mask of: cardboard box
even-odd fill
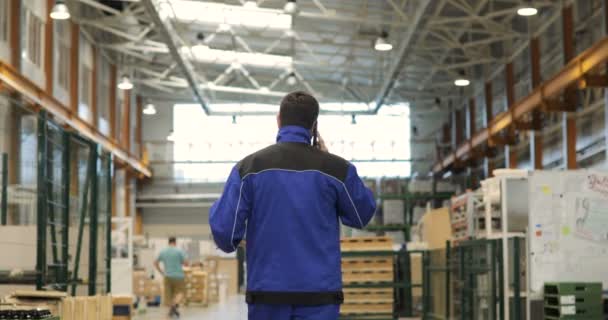
[[[418,234],[420,242],[427,242],[429,250],[440,249],[445,248],[446,242],[452,238],[452,231],[449,210],[447,207],[440,208],[430,211],[423,215],[418,225]]]

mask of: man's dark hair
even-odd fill
[[[310,94],[302,91],[296,91],[286,95],[281,102],[279,115],[281,123],[281,126],[300,126],[308,129],[312,128],[319,115],[319,105],[317,100]]]
[[[169,237],[169,241],[168,239],[169,244],[176,244],[176,237],[173,236]]]

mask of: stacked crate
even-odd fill
[[[206,305],[208,302],[207,294],[208,286],[208,276],[206,272],[202,271],[193,271],[190,276],[189,280],[187,283],[187,293],[186,295],[188,302],[200,303]]]
[[[546,283],[544,287],[544,316],[545,320],[552,320],[556,319],[563,320],[602,319],[602,283]]]
[[[468,229],[469,223],[467,215],[467,206],[468,194],[464,194],[459,196],[452,197],[451,201],[450,212],[450,216],[452,231],[452,242],[455,246],[458,243],[469,239],[469,231]]]
[[[393,256],[372,256],[350,257],[342,258],[342,269],[343,283],[345,287],[344,292],[344,303],[341,307],[341,314],[350,316],[355,315],[384,313],[392,313],[394,308],[394,290],[392,284],[394,281],[394,261]],[[341,248],[342,252],[392,251],[392,239],[388,237],[357,237],[355,238],[346,238],[341,240]],[[384,283],[391,283],[385,287],[379,287]],[[347,288],[354,285],[359,288]]]

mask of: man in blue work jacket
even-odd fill
[[[343,301],[341,273],[340,236],[340,222],[353,228],[362,228],[371,220],[376,208],[373,194],[367,189],[351,163],[327,152],[322,143],[315,143],[319,104],[313,96],[304,92],[293,92],[283,98],[277,118],[279,129],[277,143],[246,157],[232,169],[221,198],[210,209],[210,223],[214,239],[219,248],[226,252],[234,252],[247,233],[246,249],[247,253],[247,301],[250,320],[336,320],[339,315],[339,306]]]

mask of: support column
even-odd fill
[[[136,117],[135,140],[137,144],[137,152],[136,156],[141,159],[143,156],[142,130],[142,121],[143,103],[143,99],[142,97],[138,95],[136,99]]]
[[[485,127],[487,128],[491,122],[493,115],[493,104],[492,83],[487,81],[484,88],[485,106]],[[486,156],[484,162],[484,169],[485,177],[488,178],[493,176],[492,172],[495,168],[495,164],[491,161],[490,157]],[[494,144],[492,139],[490,136],[488,139],[488,148],[493,148]]]
[[[117,98],[117,69],[116,65],[111,65],[110,69],[109,94],[109,110],[110,132],[110,138],[116,142],[118,142],[116,129],[116,120]]]
[[[48,94],[53,95],[53,35],[54,37],[53,26],[54,26],[53,19],[47,18],[45,26],[45,33],[44,56],[45,80],[45,89]],[[47,7],[47,11],[46,15],[48,18],[56,1],[53,0],[47,0],[46,3]]]
[[[513,62],[509,62],[505,67],[505,85],[507,109],[511,110],[515,103],[515,88],[514,67]],[[513,145],[506,144],[505,149],[505,168],[517,168],[517,154]],[[511,126],[507,129],[509,138],[509,140],[515,136],[516,132],[516,125],[514,121]]]
[[[70,89],[69,87],[70,94],[69,107],[73,115],[78,115],[79,93],[79,40],[80,38],[79,25],[71,21],[71,37],[70,60],[70,68],[69,72],[70,78]]]
[[[475,99],[471,98],[467,107],[467,117],[468,121],[467,132],[467,139],[471,139],[476,131],[476,122],[475,124],[476,116],[476,106]],[[476,160],[478,159],[474,159],[475,163],[474,161],[473,166],[468,168],[469,186],[472,189],[476,187],[477,183],[477,177],[473,170],[477,165]],[[472,155],[470,156],[474,156],[474,151]]]
[[[122,128],[121,141],[121,146],[130,153],[130,127],[131,121],[130,117],[131,111],[130,113],[131,105],[131,97],[130,90],[124,90],[123,95],[124,99],[123,100],[123,108],[122,121],[123,119],[121,130]]]
[[[10,52],[11,56],[10,60],[11,64],[16,70],[20,70],[21,58],[21,27],[21,0],[10,0],[10,7],[9,5],[10,13],[9,17],[10,21],[10,34],[9,38],[10,46]]]
[[[468,110],[468,134],[467,138],[470,139],[472,138],[476,131],[476,102],[474,98],[469,99]]]
[[[543,139],[541,122],[542,113],[536,109],[532,114],[535,130],[529,131],[531,163],[532,168],[536,170],[543,170]],[[540,43],[539,38],[537,37],[530,40],[530,54],[531,76],[531,91],[537,88],[540,84],[542,80],[541,75]]]
[[[603,15],[603,22],[604,36],[608,36],[608,0],[604,0],[602,3],[603,11],[602,9]],[[604,94],[605,94],[604,98],[605,122],[605,137],[608,137],[608,89],[604,89]],[[608,139],[606,139],[606,159],[608,159]],[[608,167],[608,161],[606,161],[604,166]],[[606,72],[608,72],[608,63],[606,67]]]
[[[573,112],[563,112],[563,153],[565,168],[568,169],[577,169],[576,150],[576,145],[577,133],[575,113]],[[568,63],[573,59],[575,54],[574,39],[574,22],[573,9],[572,4],[562,9],[563,43],[564,64]],[[577,102],[576,87],[570,87],[565,90],[564,97],[564,101],[569,108],[573,111],[575,111]]]

